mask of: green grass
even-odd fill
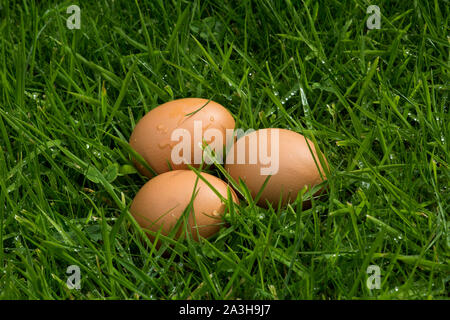
[[[366,30],[368,0],[322,1],[157,1],[99,1],[81,1],[81,30],[68,30],[66,8],[77,1],[1,1],[0,17],[0,299],[432,299],[447,298],[449,283],[449,153],[450,125],[448,101],[449,87],[449,8],[447,0],[377,1],[382,13],[381,30]],[[228,226],[217,237],[197,243],[186,240],[169,247],[169,239],[157,250],[143,235],[128,211],[131,200],[146,180],[134,170],[127,141],[136,122],[149,110],[171,99],[195,96],[214,100],[231,110],[239,128],[282,127],[297,131],[314,140],[325,153],[332,169],[327,181],[328,193],[312,200],[311,208],[302,208],[300,199],[285,208],[261,209],[250,199],[229,207]],[[66,269],[70,264],[81,267],[81,290],[68,290]],[[381,289],[369,290],[366,285],[368,265],[378,265],[381,270]],[[218,167],[210,171],[226,180]]]

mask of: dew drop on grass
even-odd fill
[[[361,187],[364,189],[368,190],[370,187],[370,183],[366,182],[362,181],[364,182],[361,182]]]
[[[416,117],[410,112],[409,111],[408,115],[413,121],[419,123],[419,120],[416,118],[418,117]]]
[[[308,102],[304,91],[303,88],[300,88],[300,91],[301,101],[304,106],[308,106],[309,104]],[[305,115],[307,115],[306,113],[309,113],[309,108],[306,108],[305,110]]]

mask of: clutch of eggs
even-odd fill
[[[170,101],[151,110],[137,123],[130,138],[130,146],[137,151],[157,174],[156,178],[135,160],[135,165],[141,173],[151,178],[140,190],[135,197],[130,208],[131,213],[142,228],[161,233],[167,236],[187,213],[188,232],[198,241],[199,236],[207,238],[219,231],[226,205],[222,200],[227,198],[229,186],[219,178],[206,173],[200,174],[222,197],[218,196],[195,172],[189,170],[186,163],[174,163],[172,151],[178,142],[172,140],[174,131],[180,129],[191,137],[190,146],[192,151],[202,146],[196,145],[194,140],[196,125],[201,124],[201,135],[208,129],[218,130],[224,137],[235,128],[234,118],[226,108],[211,100],[196,98],[187,98]],[[267,177],[272,175],[257,201],[260,206],[285,204],[296,199],[297,195],[305,186],[309,188],[322,182],[325,176],[321,162],[328,166],[324,157],[318,157],[318,152],[312,142],[300,134],[286,129],[268,128],[252,132],[235,141],[226,156],[225,168],[235,181],[242,180],[249,189],[253,198],[257,196]],[[194,161],[195,151],[183,156],[194,168],[200,164]],[[239,203],[238,197],[231,188],[232,201]],[[175,239],[182,235],[182,225],[176,230]],[[229,139],[222,139],[225,145]],[[188,208],[193,197],[192,207]],[[152,232],[148,236],[153,239]]]

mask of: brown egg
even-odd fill
[[[198,192],[193,201],[193,212],[187,212],[188,215],[187,219],[191,234],[194,240],[198,240],[197,231],[202,237],[207,238],[218,232],[223,223],[222,216],[226,210],[226,206],[212,189],[192,171],[188,170],[176,170],[161,174],[150,180],[139,190],[132,203],[130,211],[136,220],[143,229],[147,229],[156,232],[160,229],[162,234],[167,236],[176,224],[189,204],[193,195],[195,182],[198,179],[196,191]],[[227,200],[227,184],[219,178],[206,173],[200,174]],[[181,221],[180,228],[177,232],[176,237],[177,239],[184,229],[183,221]],[[238,198],[232,189],[230,189],[232,196],[234,202],[239,203]],[[150,239],[155,239],[152,235],[148,234]]]
[[[188,169],[187,162],[197,168],[202,160],[202,151],[200,145],[204,138],[210,145],[215,139],[210,136],[205,136],[206,132],[219,134],[222,138],[215,141],[221,151],[226,142],[226,129],[234,129],[235,121],[230,112],[223,106],[213,101],[197,98],[185,98],[171,101],[163,104],[151,110],[140,120],[134,129],[130,138],[130,146],[144,158],[151,168],[159,174],[170,171],[169,162],[173,170]],[[151,178],[153,175],[141,165],[135,161],[137,169],[143,174]]]
[[[227,155],[225,168],[237,182],[240,177],[249,189],[253,198],[255,198],[270,173],[272,175],[258,201],[259,205],[266,206],[268,202],[277,206],[282,195],[282,205],[295,199],[299,191],[306,186],[311,187],[322,182],[317,165],[318,165],[325,180],[325,175],[313,143],[300,134],[286,129],[269,128],[258,130],[244,136],[237,141]],[[312,154],[309,148],[314,152]],[[314,161],[313,154],[316,160]]]

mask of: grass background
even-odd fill
[[[252,1],[0,1],[0,299],[374,299],[426,299],[447,298],[449,283],[449,148],[450,128],[448,104],[449,82],[448,1],[365,1],[361,0],[325,1],[270,0]],[[169,250],[166,243],[159,251],[150,245],[127,211],[132,199],[146,179],[134,171],[127,142],[135,123],[149,110],[168,100],[190,96],[210,98],[226,106],[235,116],[239,128],[282,127],[292,129],[316,141],[326,155],[331,167],[327,194],[312,200],[311,208],[302,208],[299,199],[286,208],[263,209],[243,200],[237,214],[226,216],[230,225],[216,237],[202,243],[180,242]],[[81,7],[81,30],[68,30],[66,8],[74,3]],[[373,3],[381,8],[381,29],[368,31],[366,8]],[[81,267],[81,290],[69,290],[66,285],[68,265]],[[378,265],[381,270],[381,289],[369,290],[366,285],[368,265]]]

